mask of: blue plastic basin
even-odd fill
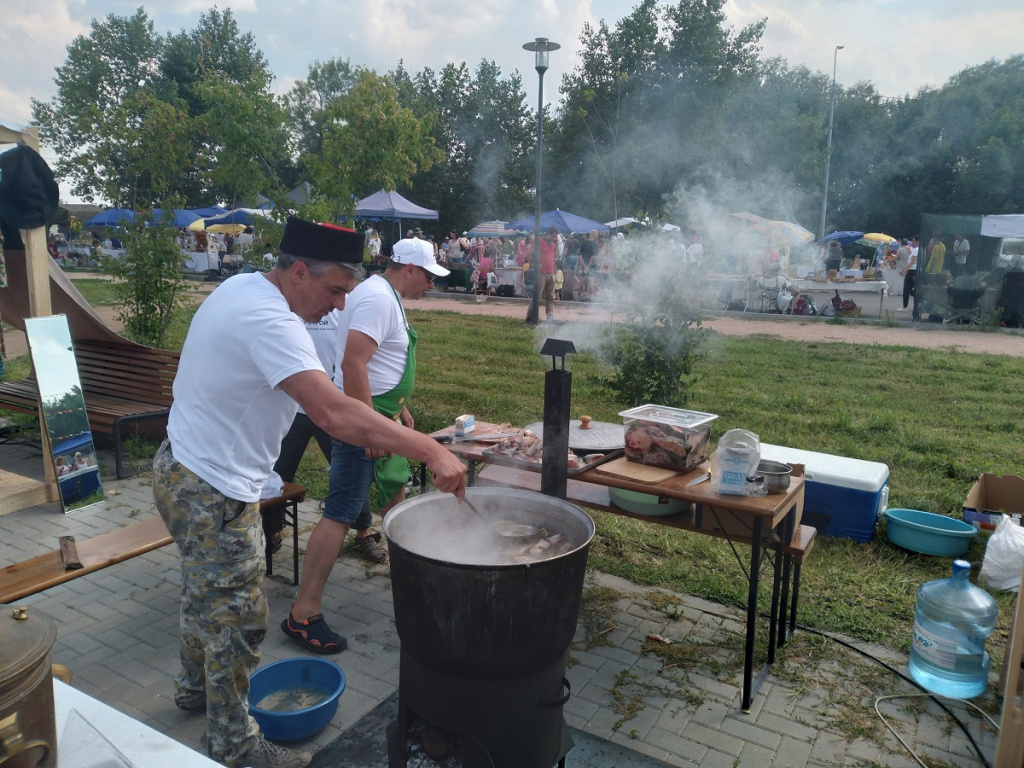
[[[897,508],[888,510],[884,513],[888,538],[896,545],[909,550],[930,555],[952,557],[956,557],[964,554],[977,533],[973,526],[965,522],[941,515],[923,511]]]
[[[340,697],[346,686],[345,673],[334,663],[323,659],[301,657],[277,661],[257,670],[250,679],[249,710],[267,738],[274,741],[291,741],[308,738],[319,732],[329,723],[336,713]],[[255,706],[272,694],[283,691],[314,688],[328,695],[325,699],[309,707],[287,711],[273,711]]]

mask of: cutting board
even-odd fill
[[[625,456],[606,463],[595,468],[596,472],[603,474],[619,477],[640,483],[651,484],[656,484],[680,474],[675,470],[652,466],[630,461]]]

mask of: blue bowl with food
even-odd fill
[[[273,741],[293,741],[308,738],[322,731],[336,714],[340,697],[346,686],[345,673],[334,663],[323,659],[300,657],[277,661],[257,670],[250,679],[249,710],[266,737]]]
[[[923,511],[897,508],[887,510],[884,514],[887,521],[886,527],[888,538],[896,545],[912,551],[935,556],[958,557],[965,553],[977,532],[971,524],[942,515]]]

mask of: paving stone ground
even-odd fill
[[[814,646],[800,630],[783,650],[746,714],[740,711],[740,669],[674,668],[649,651],[648,634],[658,634],[680,644],[698,641],[728,650],[742,637],[742,614],[735,609],[685,595],[673,595],[671,616],[651,605],[649,589],[596,572],[588,576],[588,589],[602,587],[611,600],[597,645],[582,618],[567,670],[573,693],[564,713],[570,726],[674,766],[739,767],[911,766],[918,765],[894,737],[877,726],[873,699],[883,695],[912,693],[914,689],[894,674],[871,675],[882,681],[862,696],[856,684],[873,663],[830,651],[816,659]],[[52,660],[70,666],[76,688],[200,751],[204,719],[178,711],[172,701],[172,678],[177,668],[179,574],[176,548],[172,545],[19,601],[54,618],[60,629]],[[349,648],[335,658],[349,681],[336,717],[324,731],[298,747],[316,751],[330,742],[397,690],[399,649],[387,566],[371,566],[346,549],[336,564],[325,596],[324,611],[334,627],[348,637]],[[146,474],[120,481],[107,477],[105,473],[106,502],[65,515],[55,503],[0,516],[0,565],[7,565],[55,548],[58,535],[92,536],[155,514]],[[969,767],[983,765],[966,739],[936,704],[918,699],[882,702],[880,707],[907,742],[933,765]],[[277,629],[297,589],[274,578],[266,579],[272,622],[262,649],[262,665],[304,653]],[[952,705],[992,761],[997,735],[960,702]],[[300,552],[319,514],[315,501],[300,504]],[[275,559],[275,573],[291,573],[291,538]],[[878,647],[866,649],[906,672],[906,658]],[[0,446],[0,451],[18,450],[32,463],[32,446]],[[998,713],[991,687],[982,701]],[[856,735],[862,723],[871,724],[871,738]]]

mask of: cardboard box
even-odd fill
[[[994,530],[1000,519],[1000,514],[1024,514],[1024,479],[1016,475],[997,475],[983,472],[971,488],[963,505],[964,520],[976,528],[983,530]]]

